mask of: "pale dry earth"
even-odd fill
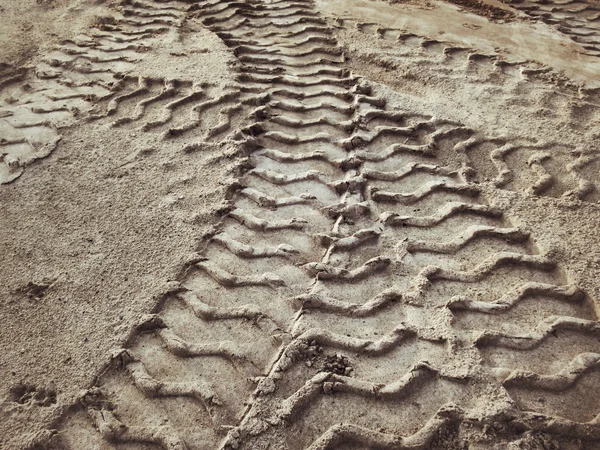
[[[599,449],[600,334],[597,319],[600,290],[600,148],[600,58],[554,24],[537,20],[508,1],[484,2],[515,14],[511,21],[492,21],[445,2],[386,2],[347,0],[307,2],[306,17],[324,19],[332,34],[263,35],[249,25],[265,19],[230,8],[234,19],[210,22],[206,18],[224,16],[202,2],[138,2],[157,9],[116,1],[7,1],[0,1],[2,74],[24,74],[0,90],[0,127],[4,156],[0,188],[0,319],[0,448],[290,448],[422,448]],[[109,51],[125,55],[117,61],[87,59],[87,65],[114,64],[87,86],[93,74],[55,52],[82,43],[105,22],[118,37],[131,26],[105,20],[133,7],[138,21],[159,17],[161,31],[127,35],[141,39],[140,47]],[[312,76],[305,56],[286,56],[294,80],[268,80],[271,55],[250,48],[257,44],[284,52],[312,48],[299,38],[324,38],[329,52],[313,66],[324,71]],[[392,225],[395,217],[443,215],[446,202],[471,202],[486,213],[426,227]],[[358,313],[355,308],[391,287],[403,291],[397,303]],[[31,122],[30,104],[59,109],[46,120],[18,130],[32,130],[21,140],[12,121]],[[269,224],[305,215],[310,226],[266,230]],[[337,108],[293,109],[280,103],[320,100]],[[449,299],[462,294],[488,306],[448,307]],[[506,301],[521,292],[502,318],[481,311]],[[398,143],[414,147],[379,160],[370,156]],[[256,229],[234,214],[243,210],[265,220]],[[325,153],[295,160],[263,151],[275,147],[287,154]],[[437,144],[436,155],[423,157],[415,147],[431,141]],[[335,244],[361,230],[372,240]],[[299,180],[276,178],[269,170],[290,175],[318,171]],[[293,89],[315,95],[287,97],[276,89]],[[395,335],[402,338],[387,351],[376,350]],[[460,236],[464,241],[440,249],[434,245]],[[409,170],[397,178],[374,173]],[[421,275],[436,266],[419,292]],[[348,207],[365,202],[369,214]],[[77,93],[49,98],[66,87]],[[319,207],[313,207],[304,194],[316,195]],[[339,422],[357,425],[357,429],[334,428]],[[352,143],[354,132],[371,142]],[[348,119],[343,102],[356,105]],[[391,401],[377,393],[389,386]],[[348,88],[351,97],[330,94]],[[539,375],[551,375],[544,388]],[[335,138],[311,139],[326,132]],[[238,13],[250,22],[235,22]]]

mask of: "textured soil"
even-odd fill
[[[516,14],[512,11],[505,9],[499,7],[484,1],[478,0],[450,0],[450,3],[463,7],[468,11],[487,18],[491,20],[497,20],[507,21],[514,20]]]
[[[316,449],[401,448],[462,449],[600,449],[600,398],[594,394],[600,378],[600,147],[600,25],[597,2],[429,1],[425,2],[360,0],[201,3],[192,1],[0,0],[0,350],[0,449]]]

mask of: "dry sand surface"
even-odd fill
[[[467,449],[600,450],[600,227],[600,4],[594,1],[475,0],[429,1],[329,0],[176,1],[162,0],[0,0],[0,445],[0,449]]]

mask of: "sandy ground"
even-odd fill
[[[381,39],[371,28],[358,31],[355,24],[375,22],[381,27],[397,28],[429,38],[433,37],[451,46],[467,45],[472,49],[539,63],[571,76],[579,86],[594,86],[597,81],[598,59],[573,52],[574,42],[543,25],[519,22],[500,25],[488,22],[480,16],[457,11],[454,5],[437,3],[429,8],[407,4],[387,6],[372,2],[349,3],[345,1],[321,4],[323,14],[336,18],[347,18],[341,30],[342,42],[346,45],[354,70],[369,79],[379,81],[402,108],[443,117],[452,117],[472,127],[491,130],[491,136],[510,136],[531,141],[546,140],[594,152],[599,150],[597,139],[600,128],[600,106],[595,99],[579,99],[578,89],[564,89],[560,77],[549,76],[544,80],[524,79],[516,73],[500,76],[493,75],[490,67],[471,65],[460,59],[440,70],[440,66],[423,64],[422,56],[428,53],[420,49],[413,53],[406,65],[407,53],[392,40]],[[600,238],[596,224],[600,218],[600,207],[597,201],[583,202],[562,198],[557,190],[553,195],[559,198],[530,196],[524,185],[509,192],[492,189],[488,192],[492,200],[507,204],[518,220],[535,231],[543,248],[556,248],[567,261],[568,275],[577,283],[582,283],[592,298],[597,298],[600,291],[598,284],[600,253],[594,243]],[[556,148],[555,159],[564,161],[553,168],[564,183],[568,177],[564,169],[573,160]],[[596,166],[589,171],[592,180],[600,180],[600,167]],[[468,37],[459,31],[461,27],[469,30]],[[456,14],[456,19],[442,21],[440,17],[452,17]],[[438,14],[441,20],[424,20]],[[555,42],[547,47],[548,37]],[[474,151],[473,160],[481,158]]]
[[[465,10],[456,5],[442,2],[429,2],[425,5],[413,4],[374,4],[370,1],[351,0],[351,1],[340,0],[320,3],[323,11],[337,18],[351,17],[366,22],[375,22],[379,27],[400,29],[433,39],[452,42],[456,44],[474,48],[483,52],[496,52],[506,55],[507,59],[519,61],[528,60],[543,64],[564,72],[575,81],[591,83],[595,85],[600,64],[596,58],[581,54],[581,47],[564,35],[557,33],[545,24],[531,23],[519,13],[521,20],[505,23],[490,21],[485,17],[472,13],[465,14]]]
[[[164,285],[177,277],[207,228],[218,219],[213,210],[224,198],[225,187],[219,182],[226,177],[227,163],[216,165],[211,160],[225,152],[224,148],[206,148],[200,153],[181,154],[181,145],[146,139],[131,130],[111,129],[92,123],[61,130],[61,146],[47,158],[33,164],[19,180],[1,188],[1,280],[2,356],[0,360],[0,378],[5,400],[23,385],[50,392],[59,404],[69,404],[80,389],[88,385],[103,365],[111,349],[121,344],[142,312],[151,309]],[[1,6],[3,22],[1,60],[15,66],[35,64],[39,54],[59,41],[89,27],[89,23],[108,12],[97,2],[57,1],[5,2]],[[228,68],[229,58],[215,37],[196,34],[185,50],[203,50],[187,56],[186,64],[180,64],[182,43],[167,43],[153,51],[152,58],[138,65],[133,75],[199,80],[221,86],[231,81]],[[6,400],[2,405],[1,448],[17,448],[25,443],[37,427],[56,412],[51,409],[14,407]],[[75,28],[65,27],[66,22],[74,24]]]
[[[180,149],[194,141],[194,135],[168,141],[132,128],[109,128],[106,122],[76,122],[60,131],[62,139],[50,156],[31,163],[17,180],[0,186],[0,319],[3,325],[0,335],[0,448],[23,448],[89,386],[107,362],[112,349],[121,347],[140,317],[152,309],[170,281],[178,279],[203,238],[219,218],[215,211],[223,204],[233,164],[227,155],[231,147],[207,143],[199,151],[184,152]],[[591,299],[600,299],[600,229],[600,197],[597,190],[582,200],[564,194],[576,187],[576,181],[565,168],[578,157],[573,151],[599,151],[600,109],[598,99],[581,94],[582,90],[596,88],[600,58],[580,54],[578,45],[546,24],[529,22],[518,10],[496,22],[443,2],[377,2],[365,0],[335,0],[316,3],[318,10],[335,24],[337,36],[353,73],[371,80],[392,105],[420,114],[451,118],[491,136],[505,136],[526,142],[552,141],[546,166],[556,180],[553,186],[539,195],[532,192],[529,178],[514,168],[517,178],[502,190],[486,184],[496,175],[489,162],[475,150],[469,154],[489,203],[502,205],[517,224],[533,232],[538,246],[553,253],[569,282],[579,285]],[[107,7],[106,2],[57,0],[16,2],[1,0],[0,9],[2,19],[0,63],[13,67],[35,66],[44,52],[62,40],[86,30]],[[192,20],[179,38],[158,43],[129,74],[210,84],[217,95],[234,82],[234,56],[216,36]],[[466,46],[484,55],[493,54],[519,64],[516,70],[497,75],[485,61],[474,65],[464,60],[436,64],[436,56],[418,45],[408,52],[394,39],[381,39],[377,27],[411,33],[457,47]],[[44,408],[15,401],[27,388],[50,400]],[[600,166],[587,166],[585,176],[600,187]],[[553,72],[524,76],[521,68],[536,68],[549,65]],[[210,129],[214,121],[197,129],[196,137]],[[487,2],[506,10],[510,8],[499,2]],[[520,155],[515,167],[525,166]]]
[[[418,56],[413,56],[413,64],[394,66],[393,61],[400,61],[407,56],[394,41],[381,40],[372,30],[357,31],[355,23],[376,21],[379,27],[396,28],[457,46],[467,45],[483,53],[506,54],[518,59],[540,63],[578,79],[582,86],[592,86],[597,82],[598,59],[573,52],[574,42],[543,25],[526,23],[498,24],[487,22],[480,16],[457,11],[455,6],[439,2],[429,8],[408,4],[387,6],[372,2],[352,3],[345,1],[321,3],[322,14],[349,19],[341,31],[342,41],[347,47],[354,70],[367,78],[381,83],[402,107],[444,117],[454,117],[471,127],[492,130],[492,136],[508,135],[536,141],[542,136],[550,141],[576,146],[593,152],[599,149],[597,139],[600,123],[600,112],[595,101],[580,100],[576,89],[561,91],[560,79],[554,81],[551,76],[546,81],[526,80],[516,75],[492,76],[489,67],[479,69],[462,61],[441,70],[435,65],[425,66]],[[534,229],[547,248],[560,247],[568,259],[569,273],[585,285],[593,298],[600,292],[595,280],[598,275],[598,249],[587,244],[599,240],[596,225],[600,208],[596,202],[574,202],[559,198],[541,198],[521,192],[500,192],[491,189],[490,194],[514,208],[515,216]],[[598,181],[600,173],[594,169],[591,177]],[[577,223],[577,227],[568,227],[568,222]],[[424,20],[436,16],[440,20]],[[445,22],[441,17],[453,17]],[[468,29],[468,38],[463,32]]]
[[[3,19],[3,30],[0,40],[3,49],[0,61],[4,64],[15,66],[31,64],[40,48],[71,36],[81,30],[89,27],[95,13],[99,13],[102,9],[99,2],[90,1],[86,2],[78,2],[66,0],[55,0],[45,1],[29,0],[18,2],[3,0],[0,4],[0,9]],[[64,27],[64,23],[68,23],[72,26]]]

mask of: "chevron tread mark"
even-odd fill
[[[563,85],[559,86],[552,82],[554,72],[549,67],[530,61],[515,59],[508,59],[501,53],[484,53],[478,49],[451,42],[432,39],[400,29],[382,27],[377,24],[365,23],[355,19],[344,18],[337,21],[340,32],[351,34],[356,33],[368,36],[373,44],[381,49],[381,54],[374,62],[389,67],[394,67],[405,61],[416,67],[432,67],[446,78],[464,82],[465,78],[475,83],[486,83],[501,84],[508,80],[526,83],[545,90],[551,89],[569,98],[584,100],[585,104],[596,110],[600,104],[600,96],[597,89],[579,89],[575,87]]]
[[[559,433],[592,442],[600,437],[595,417],[600,405],[592,405],[583,415],[575,406],[580,394],[571,394],[572,387],[584,389],[596,381],[595,339],[598,325],[589,298],[566,278],[552,250],[538,248],[528,230],[519,228],[502,208],[488,203],[466,150],[475,143],[489,141],[459,123],[400,110],[387,102],[368,82],[345,71],[343,56],[333,40],[332,28],[305,1],[241,2],[220,1],[191,5],[190,12],[221,37],[240,59],[239,87],[230,94],[231,103],[244,105],[231,116],[242,125],[229,133],[240,154],[238,177],[231,185],[220,225],[206,234],[179,281],[170,283],[150,315],[145,316],[78,404],[58,424],[57,446],[77,448],[87,439],[120,448],[264,448],[273,447],[327,449],[342,443],[378,448],[434,448],[442,438],[459,439],[458,429],[467,424],[484,427],[506,416],[526,430]],[[163,82],[127,99],[128,110],[142,110],[139,103],[158,96]],[[474,419],[490,394],[496,400],[494,413]],[[511,440],[520,433],[508,428],[500,439]],[[517,310],[522,320],[516,328],[509,322]],[[130,80],[129,92],[135,92],[138,80]],[[546,394],[547,404],[531,400]],[[539,412],[541,422],[530,419]]]
[[[596,3],[572,0],[568,1],[553,1],[541,2],[533,0],[502,0],[506,3],[547,24],[555,26],[557,30],[565,34],[583,47],[581,53],[593,56],[600,56],[600,9]]]
[[[556,142],[546,142],[535,144],[504,138],[499,138],[492,140],[484,140],[476,142],[466,148],[467,155],[478,174],[478,181],[491,183],[498,188],[529,193],[530,195],[572,198],[592,202],[598,202],[598,186],[592,174],[597,167],[598,153],[592,150],[566,147]]]
[[[60,129],[91,113],[95,104],[116,95],[121,85],[117,80],[136,66],[156,43],[156,36],[176,30],[186,15],[184,3],[175,2],[169,7],[153,0],[141,1],[124,0],[113,5],[115,14],[102,18],[84,34],[75,36],[44,52],[39,63],[33,70],[18,69],[13,73],[1,79],[0,86],[4,98],[9,99],[0,110],[0,127],[3,137],[0,145],[2,157],[0,161],[0,183],[8,183],[19,177],[25,166],[37,159],[44,158],[54,150],[60,141]]]
[[[236,128],[235,124],[251,111],[252,107],[261,104],[260,96],[241,97],[234,87],[228,87],[225,94],[218,92],[218,87],[205,84],[196,84],[191,81],[175,79],[171,80],[126,77],[119,82],[119,89],[115,90],[115,94],[98,107],[89,119],[104,121],[109,127],[137,129],[149,133],[154,134],[167,141],[182,140],[189,142],[189,137],[199,134],[206,140],[213,139],[224,134],[231,134]],[[192,143],[183,148],[191,151],[200,144]]]

